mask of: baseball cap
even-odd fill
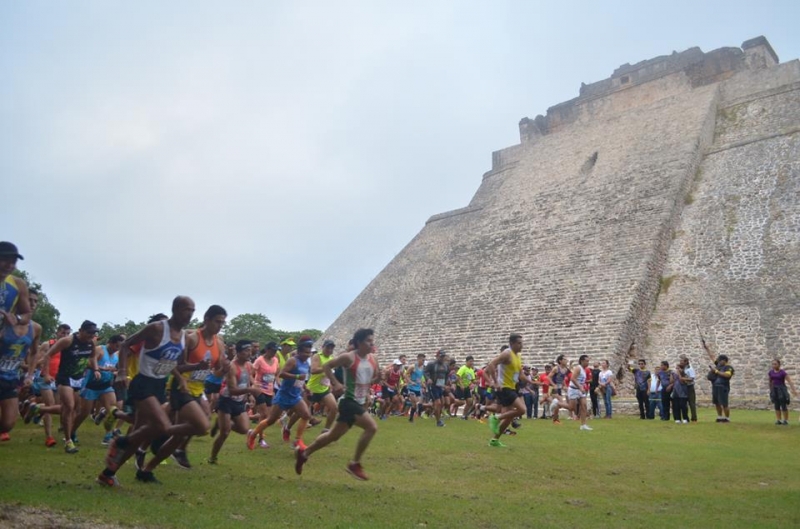
[[[24,260],[23,256],[19,254],[17,247],[13,243],[5,241],[1,241],[0,244],[0,257],[14,257],[20,260]]]
[[[325,340],[323,344],[323,347],[335,346],[335,342],[333,340],[327,339],[329,340]]]
[[[281,345],[288,345],[294,347],[297,345],[293,339],[294,338],[286,338],[288,339],[284,339],[281,343]]]
[[[437,351],[437,356],[445,356],[447,354],[445,350],[443,349],[441,349]]]
[[[396,358],[393,362],[393,365],[401,365],[403,364],[401,360],[397,359]]]

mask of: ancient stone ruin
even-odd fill
[[[651,367],[666,359],[672,364],[682,352],[691,357],[701,379],[708,361],[700,346],[699,332],[717,351],[727,353],[738,372],[732,381],[732,395],[740,400],[765,397],[770,359],[780,357],[792,375],[800,356],[800,61],[780,62],[765,37],[745,41],[740,48],[723,48],[705,53],[697,47],[618,68],[608,79],[581,86],[579,97],[549,108],[546,115],[520,121],[520,143],[493,153],[491,166],[470,203],[464,208],[431,216],[422,230],[361,293],[324,334],[344,344],[358,326],[375,328],[383,363],[404,352],[410,356],[443,348],[460,360],[471,353],[482,362],[497,354],[511,331],[525,336],[524,361],[540,367],[562,353],[572,360],[585,353],[597,360],[606,358],[620,373],[630,358],[632,342]],[[697,384],[701,396],[709,384]]]

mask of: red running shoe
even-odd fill
[[[282,438],[284,442],[289,442],[290,440],[290,431],[288,428],[284,427],[282,429]]]
[[[1,433],[0,434],[0,442],[5,442],[10,441],[10,436],[7,432],[3,432]]]
[[[45,444],[48,448],[56,446],[57,442],[56,441],[53,437],[47,437]]]
[[[358,463],[349,463],[346,468],[346,471],[352,475],[357,479],[365,481],[369,479],[364,472],[362,466]]]
[[[256,435],[254,431],[255,430],[250,429],[247,434],[246,439],[247,448],[250,450],[254,450],[256,439]]]

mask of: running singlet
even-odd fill
[[[410,381],[409,388],[410,390],[419,391],[421,390],[421,384],[424,378],[424,368],[418,365],[414,365],[411,369],[411,372],[409,377]]]
[[[197,335],[198,341],[196,347],[187,352],[187,363],[192,364],[196,364],[206,360],[210,363],[207,369],[184,372],[182,376],[187,379],[187,388],[190,395],[194,397],[199,397],[203,394],[205,381],[213,372],[214,368],[218,367],[220,357],[219,342],[217,336],[212,337],[212,346],[207,344],[201,331],[197,331]]]
[[[392,389],[396,389],[400,380],[401,376],[401,370],[396,371],[393,368],[389,373],[387,377],[386,384],[387,388]]]
[[[13,326],[7,325],[2,334],[2,343],[0,343],[0,379],[11,382],[19,382],[19,370],[22,362],[28,354],[34,338],[33,324],[31,321],[28,325],[28,331],[21,337],[16,334]]]
[[[272,396],[274,394],[275,382],[279,367],[279,361],[274,355],[271,361],[267,361],[263,356],[259,356],[253,365],[253,368],[255,372],[255,382],[258,386],[263,394]]]
[[[278,398],[282,398],[284,401],[297,400],[301,399],[306,380],[310,371],[310,365],[308,359],[302,361],[296,356],[296,364],[294,370],[291,371],[291,374],[300,375],[305,375],[299,379],[281,379],[278,391]]]
[[[520,356],[512,351],[511,354],[511,364],[500,364],[498,367],[498,377],[501,383],[501,387],[516,390],[516,387],[519,380],[519,375],[522,365]]]
[[[183,352],[185,345],[185,332],[181,330],[180,343],[171,342],[169,322],[164,321],[162,338],[158,346],[153,349],[148,349],[144,345],[139,356],[139,374],[148,377],[158,379],[165,379],[176,366]]]
[[[330,389],[330,381],[324,373],[315,374],[310,377],[307,384],[307,388],[313,393],[317,394],[324,393]],[[320,366],[323,366],[333,358],[333,355],[327,356],[320,353],[318,356],[320,361]]]
[[[89,361],[94,353],[95,345],[93,341],[83,342],[79,341],[77,332],[72,335],[72,341],[70,346],[61,352],[61,362],[60,360],[58,375],[76,380],[82,379],[88,367]]]
[[[247,389],[250,385],[250,372],[252,367],[249,362],[246,362],[244,366],[240,366],[234,363],[236,370],[236,387],[239,389]],[[236,395],[231,395],[227,383],[227,378],[223,383],[220,393],[220,396],[229,398],[232,400],[239,402],[244,402],[247,398],[247,393]]]
[[[458,386],[463,389],[467,390],[475,377],[475,372],[473,368],[471,368],[465,364],[461,366],[457,372],[458,380]]]
[[[111,367],[116,368],[118,364],[118,355],[115,353],[109,353],[106,345],[102,346],[103,354],[100,359],[98,363],[98,367],[105,368]]]
[[[0,282],[0,309],[12,314],[15,314],[16,305],[19,298],[19,289],[13,276],[7,275],[4,281]]]
[[[370,386],[378,367],[373,355],[369,354],[366,358],[361,358],[358,354],[354,354],[355,360],[353,364],[348,368],[344,370],[344,382],[345,390],[342,398],[354,400],[360,404],[364,404],[367,398],[370,394]]]

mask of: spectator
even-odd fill
[[[612,398],[615,393],[614,375],[609,366],[609,362],[607,360],[603,360],[601,364],[602,369],[599,375],[599,386],[603,395],[605,410],[605,419],[612,419]]]
[[[658,416],[663,417],[663,410],[661,396],[661,382],[659,376],[651,376],[649,383],[648,393],[649,401],[649,405],[647,419],[655,419],[655,411],[657,407],[660,415]]]
[[[686,380],[688,399],[688,404],[690,412],[690,418],[691,422],[697,422],[696,399],[695,384],[696,374],[695,370],[691,367],[689,358],[685,355],[680,355],[680,364],[684,371],[684,377]]]
[[[790,400],[787,384],[791,387],[792,393],[797,398],[797,391],[792,381],[786,371],[781,368],[781,363],[779,359],[775,359],[772,363],[772,369],[768,372],[770,392],[770,399],[774,406],[776,418],[775,425],[788,425],[788,407]]]
[[[730,419],[729,402],[730,380],[734,374],[734,368],[728,364],[729,360],[726,354],[719,355],[715,358],[713,353],[708,345],[703,340],[702,344],[712,363],[709,373],[707,377],[712,383],[712,401],[716,408],[717,412],[717,417],[716,422],[721,423],[729,423]]]
[[[661,368],[657,375],[659,379],[661,387],[661,400],[662,408],[660,416],[661,420],[668,421],[670,418],[670,394],[672,389],[671,384],[669,368],[669,363],[666,361],[661,361]]]
[[[640,415],[640,419],[645,419],[648,414],[649,416],[649,400],[648,391],[651,374],[646,368],[646,361],[643,359],[638,359],[638,367],[629,364],[629,370],[634,374],[634,382],[636,394],[636,398],[638,403]]]

